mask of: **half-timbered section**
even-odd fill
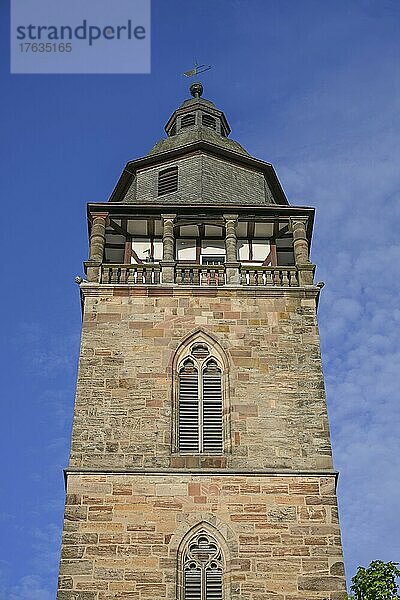
[[[157,211],[127,206],[99,205],[89,205],[89,224],[100,213],[104,223],[104,247],[99,268],[95,273],[96,281],[106,284],[153,284],[171,283],[181,285],[225,285],[231,283],[243,285],[298,287],[302,269],[310,272],[310,268],[301,263],[303,256],[295,256],[294,239],[294,227],[300,228],[304,241],[308,244],[312,234],[313,210],[305,208],[290,211],[274,207],[254,210],[243,209],[232,215],[216,209],[199,214],[196,207],[180,209],[179,214],[164,213],[171,208],[166,206]],[[168,262],[166,271],[162,268],[164,260]],[[305,274],[311,282],[310,274]]]

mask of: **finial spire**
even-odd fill
[[[191,95],[195,98],[200,98],[203,92],[203,85],[199,82],[193,82],[190,87],[190,91]]]

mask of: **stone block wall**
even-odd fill
[[[183,474],[132,474],[128,475],[102,474],[69,474],[68,482],[58,600],[107,600],[112,598],[135,600],[178,600],[177,583],[180,544],[184,536],[199,523],[216,528],[224,540],[223,546],[225,566],[224,582],[226,598],[230,600],[344,600],[345,585],[340,536],[337,514],[334,476],[277,476],[193,475]]]
[[[298,289],[292,291],[196,288],[191,289],[171,288],[86,286],[81,287],[86,297],[72,441],[70,466],[96,468],[167,468],[294,469],[310,470],[332,469],[332,463],[315,310],[315,292]],[[226,421],[228,451],[219,456],[212,455],[182,456],[175,452],[172,436],[174,415],[172,381],[172,366],[174,354],[184,339],[198,330],[210,335],[225,353],[227,361],[228,397]]]

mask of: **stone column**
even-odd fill
[[[174,222],[177,214],[162,214],[161,216],[163,220],[163,259],[160,264],[162,269],[162,283],[175,283],[175,249],[174,226]]]
[[[238,215],[236,214],[224,215],[226,231],[225,241],[226,257],[225,269],[226,281],[227,284],[239,284],[240,278],[239,269],[240,265],[237,258],[237,242],[236,231]]]
[[[96,213],[92,215],[92,225],[90,237],[89,259],[85,263],[85,269],[88,282],[93,282],[98,283],[100,279],[100,267],[103,261],[105,242],[105,233],[108,217],[108,213]]]
[[[299,285],[313,285],[313,280],[315,268],[315,265],[310,262],[309,257],[309,246],[306,233],[307,217],[301,217],[297,218],[295,217],[290,219],[291,228],[293,233],[294,253],[295,263],[298,270],[299,281]]]

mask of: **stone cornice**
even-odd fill
[[[109,215],[115,218],[119,215],[132,218],[139,215],[144,218],[148,211],[148,216],[153,215],[160,215],[165,212],[178,212],[180,216],[184,216],[188,213],[194,217],[198,214],[205,215],[211,217],[218,214],[222,217],[226,213],[230,214],[234,212],[238,217],[247,218],[251,215],[255,220],[261,216],[283,218],[287,219],[292,218],[296,219],[313,217],[315,213],[315,208],[306,206],[302,206],[267,204],[231,205],[233,204],[223,203],[216,205],[215,203],[205,204],[195,204],[187,203],[183,204],[163,203],[161,199],[157,199],[157,202],[130,203],[119,203],[99,202],[87,204],[88,214],[103,213],[107,211]]]
[[[173,476],[182,477],[252,477],[331,477],[335,479],[335,491],[337,487],[339,472],[333,469],[319,470],[261,469],[250,470],[218,469],[175,469],[171,468],[157,469],[138,469],[92,468],[70,467],[63,470],[65,487],[69,476],[75,476],[79,477],[86,476],[129,476],[133,477],[142,476],[152,476],[169,477]]]
[[[262,476],[285,477],[312,477],[316,476],[321,477],[331,477],[338,478],[339,472],[333,469],[318,470],[278,469],[231,469],[227,468],[215,469],[196,469],[190,468],[186,469],[166,468],[127,468],[123,469],[109,468],[97,468],[69,467],[64,470],[65,475],[130,475],[152,475],[167,476],[171,475],[192,476],[246,476],[253,477]]]
[[[277,298],[288,297],[317,298],[320,292],[320,288],[316,286],[290,287],[277,286],[273,287],[226,285],[218,287],[169,284],[134,285],[124,284],[103,284],[82,282],[79,287],[83,297],[114,296],[163,296],[177,297],[182,296],[217,297],[229,297],[233,295],[237,297],[258,297]]]

